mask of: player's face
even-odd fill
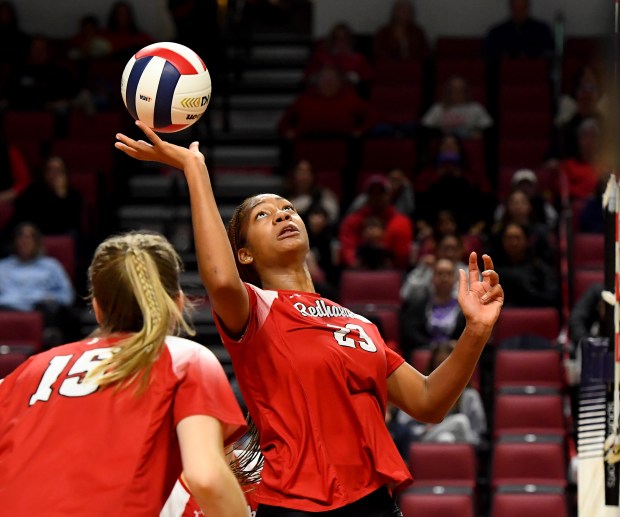
[[[309,247],[307,232],[303,221],[291,203],[287,200],[278,196],[267,194],[256,198],[253,207],[248,214],[246,230],[246,247],[249,251],[256,266],[280,263],[283,255],[296,254],[303,254],[304,259]]]

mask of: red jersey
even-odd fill
[[[314,293],[262,290],[246,283],[250,304],[250,315],[245,335],[238,341],[227,336],[216,315],[216,320],[225,345],[229,351],[241,390],[261,437],[261,446],[265,460],[256,497],[259,503],[313,512],[338,508],[355,501],[384,485],[396,486],[410,481],[411,477],[385,425],[387,393],[387,377],[404,362],[403,358],[386,347],[376,327],[368,320]]]
[[[225,438],[233,439],[244,431],[244,419],[221,365],[210,351],[198,344],[182,338],[168,337],[160,355],[152,368],[148,389],[138,396],[133,385],[125,389],[99,389],[96,384],[84,382],[84,375],[110,354],[118,338],[93,338],[55,348],[32,357],[0,383],[0,506],[2,515],[57,516],[150,516],[158,514],[182,469],[178,442],[174,428],[181,420],[191,415],[209,415],[221,421]]]
[[[183,481],[181,477],[179,477],[159,517],[200,517],[205,515],[191,495],[189,490]],[[258,504],[254,497],[256,486],[253,485],[249,487],[244,487],[244,493],[247,504],[248,517],[255,517]]]

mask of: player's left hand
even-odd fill
[[[499,316],[504,300],[504,293],[499,281],[499,275],[494,270],[493,262],[490,256],[483,254],[484,270],[480,275],[476,252],[471,252],[469,259],[469,270],[467,275],[463,270],[459,270],[459,282],[458,301],[468,324],[479,326],[490,329],[493,327]]]

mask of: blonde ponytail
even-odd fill
[[[127,337],[119,341],[112,356],[105,360],[88,375],[102,387],[113,385],[126,386],[140,378],[140,393],[148,386],[151,368],[159,356],[167,335],[183,331],[191,335],[195,332],[186,321],[178,304],[177,297],[182,295],[178,283],[178,274],[180,270],[180,260],[168,242],[162,236],[147,234],[130,234],[117,238],[102,254],[108,258],[103,267],[95,268],[97,253],[91,268],[91,291],[104,313],[103,332],[134,331]],[[120,284],[115,287],[107,285],[106,278],[115,273]],[[128,319],[126,313],[133,314]],[[102,293],[105,300],[99,299]]]

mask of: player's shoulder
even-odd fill
[[[165,339],[165,346],[171,358],[173,368],[178,375],[183,372],[192,364],[200,364],[205,365],[220,364],[214,353],[206,347],[196,342],[189,339],[177,336],[167,336]]]

